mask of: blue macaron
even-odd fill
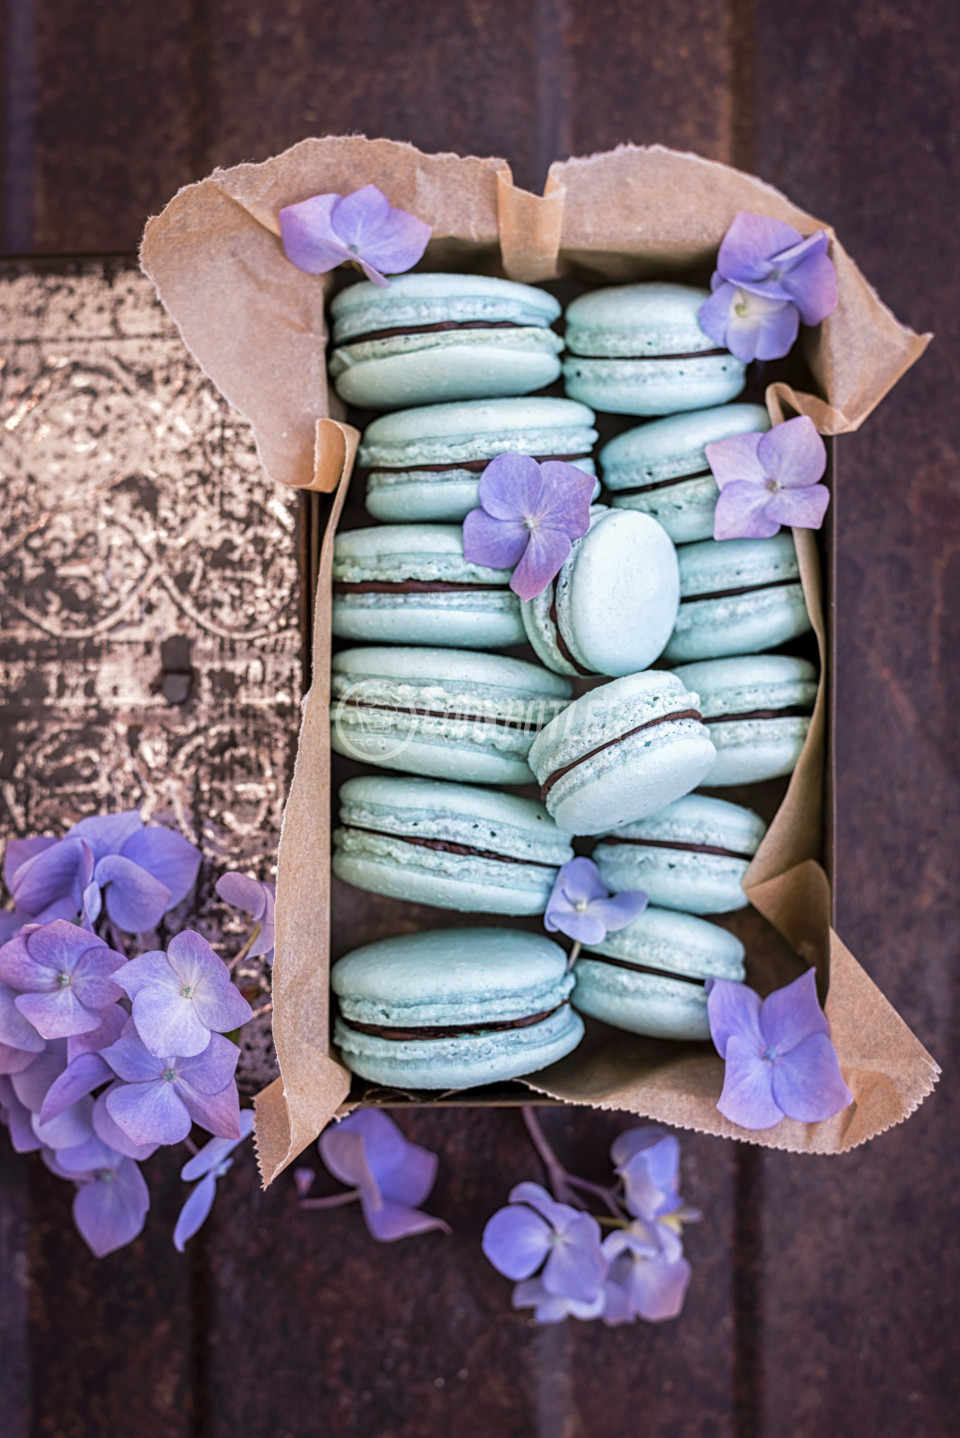
[[[805,743],[818,686],[814,666],[804,659],[781,655],[762,654],[715,659],[680,666],[673,672],[685,684],[697,690],[704,719],[717,752],[716,762],[702,782],[709,788],[759,782],[791,774]]]
[[[785,530],[770,538],[721,540],[708,539],[678,548],[681,600],[674,630],[664,651],[669,662],[683,662],[754,653],[771,649],[810,631],[811,625],[805,604],[795,543],[791,531]]]
[[[365,408],[390,409],[435,402],[525,394],[550,384],[559,376],[562,341],[550,326],[560,315],[560,304],[545,290],[490,276],[441,273],[412,273],[395,277],[386,289],[364,281],[342,290],[331,302],[334,345],[329,367],[338,395],[348,403]]]
[[[771,419],[763,406],[732,403],[704,410],[668,416],[629,430],[615,437],[600,450],[599,461],[605,487],[612,492],[612,505],[648,513],[661,524],[676,544],[685,544],[712,537],[718,489],[704,450],[707,444],[742,433],[768,431]]]
[[[734,398],[744,387],[747,367],[727,350],[717,349],[713,340],[699,327],[698,311],[709,296],[709,291],[672,283],[652,282],[598,289],[578,297],[566,310],[566,342],[569,353],[562,366],[566,393],[600,411],[646,416],[667,415],[719,405]]]
[[[491,459],[503,453],[522,453],[541,459],[563,459],[594,475],[596,469],[590,452],[597,437],[593,412],[585,406],[564,398],[534,396],[431,405],[379,416],[364,430],[357,462],[369,470],[365,507],[373,517],[384,522],[461,521],[478,503],[479,477]]]
[[[568,973],[566,951],[543,935],[499,928],[465,928],[409,934],[364,946],[342,957],[332,968],[331,984],[340,1004],[333,1037],[348,1068],[370,1081],[401,1089],[458,1090],[509,1080],[541,1069],[572,1052],[583,1036],[583,1023],[568,1002],[574,976]]]
[[[518,597],[508,588],[512,571],[490,569],[464,560],[462,526],[413,524],[383,526],[338,532],[334,543],[332,633],[348,640],[495,649],[524,643],[526,638]]]
[[[765,822],[750,809],[696,792],[679,798],[666,807],[601,838],[592,855],[604,884],[612,891],[642,890],[655,906],[699,914],[724,913],[745,907],[748,901],[743,889],[743,879],[766,831]]]
[[[541,661],[556,672],[573,675],[601,674],[618,677],[644,670],[660,655],[673,629],[678,610],[680,588],[677,554],[667,533],[649,516],[597,506],[591,512],[589,532],[572,545],[571,552],[555,579],[540,594],[522,604],[522,621],[531,644]]]
[[[339,878],[364,890],[446,909],[514,915],[532,915],[544,912],[559,866],[574,858],[568,836],[559,831],[542,804],[530,799],[463,784],[396,776],[369,775],[350,779],[339,788],[340,826],[334,833],[333,871]]]
[[[598,945],[584,946],[583,955],[576,963],[573,1003],[583,1013],[626,1031],[662,1039],[705,1040],[710,1037],[705,981],[712,977],[738,982],[745,978],[743,943],[726,930],[690,914],[650,907],[628,926],[610,934]]]
[[[331,683],[331,744],[336,752],[360,761],[428,777],[492,784],[526,784],[533,780],[526,758],[538,729],[565,709],[571,693],[570,681],[535,664],[505,656],[456,649],[371,646],[344,650],[333,657]]]
[[[599,686],[580,697],[539,732],[529,752],[529,762],[541,787],[541,797],[560,829],[576,835],[605,833],[661,808],[698,785],[713,766],[717,755],[709,734],[700,719],[699,700],[674,673],[649,670]]]

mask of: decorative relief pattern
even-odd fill
[[[66,275],[0,273],[0,490],[4,515],[0,551],[0,824],[4,835],[61,831],[86,814],[130,806],[181,829],[206,855],[202,888],[188,920],[214,939],[232,926],[212,887],[222,869],[238,866],[267,878],[272,874],[284,798],[295,751],[301,693],[296,497],[280,492],[262,476],[249,429],[196,368],[141,274],[87,264]],[[247,1076],[255,1086],[272,1075],[262,1041],[258,1073]]]

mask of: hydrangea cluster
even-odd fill
[[[101,1256],[131,1241],[142,1230],[151,1199],[140,1166],[159,1146],[188,1141],[195,1122],[214,1137],[184,1167],[185,1180],[200,1180],[188,1198],[174,1237],[179,1247],[199,1227],[212,1202],[216,1179],[229,1165],[228,1152],[252,1131],[252,1113],[241,1114],[234,1077],[240,1049],[226,1036],[251,1018],[252,1008],[231,981],[230,970],[201,935],[188,929],[175,935],[166,946],[129,959],[123,949],[129,934],[148,931],[193,888],[200,862],[200,852],[178,833],[145,824],[136,812],[83,820],[62,839],[44,838],[8,843],[4,870],[13,899],[0,946],[0,1115],[16,1152],[38,1151],[49,1170],[77,1185],[72,1211],[78,1229],[94,1253]],[[247,900],[255,897],[259,920],[243,954],[272,947],[272,891],[244,875],[227,875],[228,888]],[[93,929],[99,918],[110,934],[111,943]]]

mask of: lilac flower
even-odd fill
[[[210,1041],[211,1032],[229,1032],[247,1022],[253,1013],[250,1006],[231,982],[228,969],[202,936],[188,929],[171,939],[167,952],[151,951],[129,962],[117,981],[132,1000],[133,1019],[139,1036],[150,1053],[156,1056],[175,1055],[188,1058],[203,1052]]]
[[[95,1256],[101,1257],[129,1243],[142,1231],[150,1201],[147,1185],[136,1163],[93,1137],[81,1145],[63,1150],[56,1150],[47,1164],[54,1172],[73,1179],[78,1186],[73,1205],[74,1223]]]
[[[591,1215],[555,1201],[540,1185],[524,1181],[511,1191],[508,1206],[494,1214],[485,1227],[482,1242],[484,1254],[499,1272],[514,1280],[527,1280],[544,1264],[540,1282],[547,1294],[582,1304],[594,1305],[600,1296],[608,1265],[601,1248],[599,1223]]]
[[[375,1239],[386,1242],[435,1229],[449,1232],[448,1225],[441,1220],[419,1211],[419,1205],[426,1199],[434,1184],[438,1162],[437,1155],[409,1141],[389,1116],[375,1108],[356,1111],[340,1122],[330,1126],[320,1135],[319,1148],[324,1164],[338,1180],[354,1188],[359,1198],[367,1227]]]
[[[830,499],[828,488],[817,482],[825,472],[827,457],[825,446],[812,421],[804,415],[779,424],[766,433],[743,433],[706,445],[707,458],[720,490],[714,517],[714,538],[720,540],[735,538],[764,538],[774,536],[782,525],[819,529]]]
[[[590,502],[596,481],[575,466],[558,461],[539,462],[527,455],[504,454],[492,460],[481,475],[478,493],[480,507],[469,512],[463,524],[464,557],[468,562],[496,569],[514,569],[509,586],[525,601],[542,592],[559,571],[570,553],[572,542],[588,531]]]
[[[237,1145],[252,1133],[254,1125],[253,1109],[243,1109],[240,1114],[240,1139],[213,1138],[185,1163],[181,1171],[181,1178],[186,1181],[198,1180],[183,1205],[174,1230],[173,1243],[179,1252],[183,1252],[185,1244],[200,1228],[209,1214],[215,1197],[217,1179],[223,1176],[233,1164],[233,1159],[229,1156]]]
[[[80,837],[69,837],[59,841],[49,836],[31,839],[8,841],[4,856],[4,880],[14,899],[14,916],[18,927],[26,922],[47,923],[57,918],[72,919],[81,911],[83,892],[93,875],[94,857],[91,847]]]
[[[679,1252],[671,1256],[662,1250],[646,1225],[637,1220],[625,1228],[615,1230],[603,1240],[603,1252],[609,1263],[609,1283],[622,1291],[622,1297],[611,1302],[606,1316],[608,1323],[620,1322],[637,1317],[649,1322],[656,1322],[675,1317],[680,1313],[691,1274],[690,1264]]]
[[[726,1065],[723,1089],[717,1108],[732,1122],[747,1129],[760,1130],[774,1126],[784,1115],[809,1124],[830,1118],[853,1102],[853,1095],[842,1077],[828,1022],[818,1003],[814,969],[810,969],[790,984],[772,993],[761,1003],[758,995],[744,984],[725,980],[709,980],[708,1012],[713,1040]]]
[[[596,864],[589,858],[577,857],[560,868],[548,901],[544,918],[545,927],[550,932],[562,932],[579,943],[594,944],[601,942],[607,933],[621,929],[633,921],[647,906],[647,895],[640,891],[625,891],[611,896],[601,881]]]
[[[268,963],[272,963],[273,958],[275,927],[274,921],[275,883],[257,880],[237,871],[231,871],[221,876],[216,885],[216,893],[230,905],[252,915],[256,927],[255,936],[246,953],[251,958],[265,956]]]
[[[216,1033],[212,1035],[206,1049],[197,1057],[170,1056],[161,1058],[150,1053],[142,1042],[131,1019],[119,1039],[102,1053],[123,1084],[107,1095],[105,1108],[116,1124],[135,1144],[173,1144],[187,1137],[194,1120],[216,1136],[239,1138],[239,1102],[233,1076],[239,1056],[237,1047]]]
[[[20,991],[14,1002],[17,1009],[45,1040],[96,1030],[101,1023],[99,1011],[123,996],[111,977],[126,961],[100,938],[60,918],[43,926],[30,926],[0,948],[0,980]]]
[[[368,280],[381,287],[389,285],[384,273],[396,274],[411,269],[424,254],[431,232],[430,226],[408,212],[391,206],[386,196],[375,185],[369,184],[345,196],[334,193],[320,194],[281,209],[279,218],[283,248],[288,259],[301,270],[313,274],[323,274],[346,262],[354,262],[360,266]]]
[[[789,224],[743,210],[737,214],[720,247],[716,271],[711,280],[712,296],[699,310],[699,325],[716,344],[726,346],[742,361],[774,359],[786,355],[796,338],[799,322],[815,326],[830,314],[837,304],[836,273],[828,254],[828,237],[823,229],[805,238]]]

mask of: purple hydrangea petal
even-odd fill
[[[114,1166],[121,1154],[94,1132],[90,1132],[77,1145],[65,1146],[56,1151],[56,1157],[59,1170],[64,1174],[73,1177],[90,1174],[94,1169]]]
[[[512,1188],[508,1196],[511,1203],[524,1203],[535,1210],[554,1228],[559,1228],[578,1211],[569,1205],[558,1202],[540,1185],[530,1181],[524,1181]]]
[[[772,1092],[774,1100],[786,1115],[802,1122],[814,1123],[831,1117],[854,1102],[854,1096],[843,1079],[834,1045],[826,1033],[813,1033],[772,1064]]]
[[[439,1160],[436,1154],[408,1140],[394,1121],[383,1111],[370,1109],[355,1112],[327,1132],[329,1138],[326,1151],[321,1145],[321,1153],[329,1169],[326,1153],[336,1142],[336,1135],[351,1132],[362,1134],[366,1161],[383,1196],[399,1204],[416,1207],[427,1198],[434,1185]],[[342,1181],[364,1186],[359,1175]]]
[[[829,504],[830,492],[824,485],[814,485],[803,489],[786,489],[771,496],[766,508],[766,515],[780,524],[799,528],[820,529]]]
[[[7,842],[4,850],[3,865],[3,879],[8,890],[12,892],[12,880],[17,870],[29,860],[60,842],[53,836],[38,836],[24,839],[11,838]]]
[[[233,1139],[241,1139],[239,1099],[236,1083],[230,1081],[226,1087],[216,1093],[210,1094],[199,1091],[187,1083],[178,1084],[180,1095],[193,1120],[215,1136]]]
[[[82,925],[88,932],[92,932],[93,927],[100,915],[103,905],[103,894],[101,888],[95,881],[91,881],[83,891],[81,915]]]
[[[69,830],[66,838],[82,838],[91,848],[95,862],[109,854],[118,854],[134,832],[143,827],[143,821],[138,810],[129,810],[114,815],[92,816],[80,821]]]
[[[226,903],[251,915],[256,922],[263,918],[266,905],[265,884],[239,871],[228,871],[219,878],[215,886],[216,892]]]
[[[601,943],[606,935],[606,928],[601,918],[588,909],[582,911],[561,901],[555,904],[544,914],[544,925],[548,932],[560,932],[571,938],[577,943],[591,945]]]
[[[829,1035],[830,1026],[820,1006],[817,994],[815,970],[811,967],[795,980],[768,995],[759,1009],[759,1028],[764,1048],[772,1048],[782,1055],[788,1053],[810,1035],[819,1033]]]
[[[413,1207],[385,1199],[379,1206],[370,1206],[364,1192],[361,1197],[361,1207],[369,1231],[374,1238],[382,1242],[391,1242],[406,1237],[433,1230],[440,1230],[449,1234],[451,1228],[441,1219],[424,1213]]]
[[[14,1047],[0,1041],[0,1076],[6,1076],[21,1072],[33,1062],[36,1056],[34,1052]]]
[[[534,1320],[541,1324],[552,1324],[562,1321],[571,1316],[583,1321],[589,1321],[600,1316],[604,1309],[605,1297],[603,1289],[591,1303],[582,1302],[565,1295],[556,1295],[548,1292],[540,1278],[520,1282],[514,1288],[511,1301],[514,1308],[534,1306]]]
[[[772,257],[801,242],[803,238],[799,231],[781,220],[741,210],[734,218],[721,243],[717,259],[717,271],[725,279],[736,283],[740,281],[762,281],[770,275]]]
[[[633,1311],[639,1317],[649,1322],[658,1322],[678,1316],[682,1309],[686,1292],[691,1276],[691,1269],[687,1260],[681,1257],[673,1261],[662,1258],[632,1261],[632,1269],[624,1285]]]
[[[586,857],[578,856],[561,867],[553,889],[560,891],[569,903],[574,904],[608,898],[609,892],[601,880],[598,868],[592,860]]]
[[[73,987],[65,987],[42,993],[28,993],[20,995],[15,1001],[17,1008],[45,1039],[62,1038],[91,1031],[99,1027],[100,1021],[97,1011],[82,1004],[74,991]]]
[[[121,1081],[115,1080],[111,1087],[99,1094],[95,1099],[91,1117],[92,1126],[96,1137],[113,1150],[127,1157],[142,1162],[151,1157],[159,1146],[157,1142],[144,1144],[135,1143],[124,1131],[120,1129],[111,1116],[107,1104],[109,1094],[122,1086]]]
[[[14,990],[18,992],[37,980],[38,972],[36,961],[32,959],[26,944],[26,936],[21,933],[0,946],[0,980]]]
[[[800,416],[775,426],[761,436],[757,448],[757,458],[766,476],[775,480],[783,487],[802,487],[815,484],[825,472],[827,461],[826,447],[809,416]]]
[[[751,432],[731,436],[708,444],[705,448],[706,457],[720,491],[731,482],[746,481],[759,485],[765,484],[767,475],[759,457],[759,444],[763,436],[761,432]]]
[[[67,1062],[72,1063],[75,1058],[84,1053],[98,1052],[112,1044],[118,1039],[128,1018],[126,1011],[118,1004],[111,1004],[98,1011],[99,1026],[83,1034],[67,1036]]]
[[[799,311],[802,322],[807,325],[820,324],[837,307],[838,297],[835,267],[826,253],[811,254],[782,277],[781,285]]]
[[[67,837],[38,853],[21,865],[13,875],[10,887],[19,913],[32,916],[42,923],[55,917],[63,919],[80,914],[83,892],[93,873],[93,856],[90,846],[81,839]]]
[[[626,1288],[609,1278],[604,1281],[602,1290],[603,1302],[602,1318],[605,1325],[616,1326],[634,1321],[635,1317]]]
[[[5,983],[0,982],[0,1042],[9,1047],[36,1054],[45,1048],[45,1041],[29,1021],[15,1005],[16,991]]]
[[[544,481],[542,466],[530,456],[512,452],[499,455],[488,464],[481,475],[478,487],[478,496],[482,509],[493,518],[502,521],[524,521],[536,515],[543,493]]]
[[[319,1147],[321,1158],[332,1175],[345,1185],[374,1193],[378,1193],[378,1185],[369,1164],[363,1133],[353,1128],[344,1128],[347,1120],[329,1125],[320,1136]]]
[[[757,992],[743,983],[719,979],[708,980],[708,1015],[712,1038],[718,1053],[725,1059],[727,1043],[732,1034],[736,1034],[752,1044],[758,1054],[762,1053],[766,1045],[760,1026],[759,1019],[761,1001]]]
[[[128,933],[144,933],[155,927],[171,902],[170,890],[166,885],[130,859],[120,855],[107,855],[96,864],[95,881],[105,889],[104,900],[108,915],[119,928]]]
[[[221,1033],[231,1032],[249,1021],[253,1011],[249,1003],[232,983],[224,965],[224,981],[216,986],[205,983],[194,996],[194,1006],[201,1023],[209,1030]]]
[[[84,952],[72,974],[72,987],[81,1003],[90,1009],[101,1010],[122,999],[122,991],[113,980],[113,975],[128,962],[123,955],[103,945],[88,933],[87,938],[93,945]]]
[[[241,1139],[212,1138],[182,1166],[180,1173],[181,1180],[192,1182],[215,1170],[232,1152],[242,1140],[250,1136],[254,1128],[254,1111],[250,1109],[242,1109],[239,1123],[241,1134]]]
[[[282,244],[287,258],[298,268],[310,274],[326,273],[353,257],[341,238],[334,231],[332,225],[332,210],[341,197],[336,192],[314,196],[280,210],[279,217]]]
[[[29,1067],[12,1077],[12,1087],[17,1099],[33,1113],[40,1113],[47,1090],[66,1067],[66,1045],[54,1042],[47,1045],[44,1052],[37,1055]]]
[[[202,1021],[192,1000],[181,996],[179,992],[171,994],[167,988],[149,987],[137,993],[132,1006],[134,1023],[146,1047],[155,1055],[195,1056],[203,1052],[210,1042],[210,1031]]]
[[[731,302],[726,329],[726,345],[737,358],[746,362],[779,358],[787,354],[796,340],[799,328],[799,315],[792,303],[755,295],[739,289]]]
[[[773,495],[765,488],[747,481],[736,481],[727,485],[719,495],[714,512],[714,539],[719,540],[738,538],[770,538],[780,530],[780,522],[771,516],[768,509]]]
[[[494,1214],[485,1226],[482,1239],[482,1248],[486,1257],[501,1274],[514,1280],[528,1278],[537,1270],[550,1250],[552,1233],[550,1226],[537,1214],[523,1204],[511,1204]]]
[[[202,858],[200,850],[177,831],[158,825],[150,825],[137,830],[123,845],[122,856],[132,861],[169,889],[168,909],[178,905],[194,889]]]
[[[569,535],[559,530],[537,527],[529,531],[529,542],[511,577],[510,588],[524,601],[528,601],[543,591],[559,572],[570,553],[572,545]]]
[[[45,1146],[58,1150],[72,1148],[85,1142],[94,1136],[91,1121],[93,1101],[89,1096],[83,1096],[51,1118],[45,1120],[37,1113],[33,1113],[32,1124],[35,1132]]]
[[[213,1033],[206,1049],[200,1055],[177,1058],[177,1069],[184,1082],[190,1085],[196,1092],[206,1095],[217,1095],[232,1081],[238,1063],[240,1052],[237,1046],[219,1034]]]
[[[131,999],[136,998],[138,994],[150,988],[166,989],[173,996],[178,996],[182,983],[163,950],[155,950],[142,954],[128,962],[117,975],[115,981]]]
[[[120,1079],[128,1083],[153,1081],[159,1078],[165,1067],[164,1058],[152,1055],[147,1049],[138,1034],[133,1019],[127,1019],[119,1039],[102,1050],[103,1056]]]
[[[530,539],[530,532],[521,520],[502,520],[493,517],[480,507],[469,512],[463,523],[463,554],[468,563],[482,565],[492,569],[507,570],[517,565],[525,552]]]
[[[778,1124],[783,1115],[773,1096],[772,1075],[775,1066],[763,1057],[753,1041],[735,1032],[727,1038],[723,1089],[717,1105],[718,1110],[732,1122],[746,1129],[762,1130]]]
[[[101,1257],[129,1243],[142,1231],[150,1201],[147,1185],[136,1164],[130,1159],[122,1158],[113,1169],[101,1171],[78,1189],[73,1202],[73,1218],[79,1232],[95,1255]]]
[[[332,221],[334,230],[357,258],[381,274],[397,274],[408,270],[419,261],[425,251],[431,232],[430,226],[410,213],[391,206],[386,196],[375,186],[371,184],[338,199],[333,208]]]
[[[552,1245],[542,1275],[543,1283],[548,1292],[585,1302],[594,1302],[607,1272],[608,1264],[601,1247],[599,1225],[592,1215],[585,1213],[576,1213],[565,1224],[561,1232],[561,1241]]]
[[[74,974],[84,962],[88,954],[97,951],[115,955],[118,967],[125,960],[107,947],[103,940],[73,924],[61,919],[26,932],[23,936],[30,959],[38,968],[35,972],[34,983],[24,982],[21,987],[43,987],[59,974]],[[47,976],[43,976],[39,969],[49,970]]]
[[[537,523],[545,528],[562,530],[571,540],[583,537],[589,529],[591,501],[596,482],[595,478],[574,465],[560,461],[544,461],[539,465],[543,482],[541,498],[536,510]]]
[[[711,280],[712,294],[698,309],[698,323],[701,330],[719,347],[726,347],[726,336],[733,305],[739,292],[735,286],[725,281],[716,272]]]
[[[772,263],[777,272],[786,275],[791,275],[805,262],[811,258],[827,255],[829,247],[829,238],[825,230],[821,229],[778,251],[773,257]]]
[[[623,1145],[619,1151],[623,1156],[616,1169],[624,1184],[625,1204],[631,1214],[651,1224],[662,1214],[673,1212],[681,1203],[677,1192],[679,1157],[679,1144],[675,1136],[665,1134],[645,1148],[640,1148],[629,1154]]]
[[[108,1093],[106,1100],[107,1112],[127,1137],[137,1144],[171,1144],[179,1142],[187,1136],[192,1125],[191,1116],[178,1090],[179,1085],[161,1078],[150,1082],[124,1084]]]
[[[0,909],[0,946],[19,934],[26,917],[11,910]]]
[[[591,907],[592,912],[602,921],[606,932],[615,932],[629,925],[647,908],[648,897],[643,891],[622,891],[609,897],[595,901]]]
[[[8,1128],[11,1145],[16,1153],[26,1153],[40,1150],[44,1146],[33,1129],[31,1112],[16,1094],[11,1079],[4,1075],[0,1077],[0,1118]]]
[[[208,1172],[196,1184],[183,1204],[174,1229],[173,1242],[176,1249],[182,1253],[187,1241],[196,1234],[207,1218],[212,1208],[216,1193],[216,1178],[212,1172]]]
[[[45,1123],[54,1118],[76,1102],[113,1077],[112,1070],[98,1053],[87,1053],[79,1056],[56,1078],[47,1091],[39,1115],[41,1122]]]

